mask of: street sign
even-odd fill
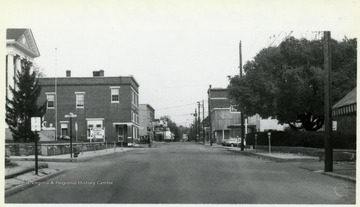
[[[41,117],[31,117],[31,131],[41,131]]]

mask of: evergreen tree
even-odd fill
[[[38,82],[35,71],[29,73],[32,67],[32,63],[25,61],[21,61],[21,71],[17,71],[16,78],[16,89],[9,86],[13,96],[12,100],[6,98],[6,118],[5,120],[8,125],[10,130],[12,133],[14,141],[19,142],[32,142],[39,138],[39,136],[35,137],[35,133],[31,132],[31,117],[41,117],[45,114],[46,110],[46,102],[40,106],[37,105],[37,101],[41,91],[41,87]]]

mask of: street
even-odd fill
[[[159,143],[150,148],[140,148],[120,154],[115,154],[104,157],[100,157],[87,162],[63,163],[49,163],[50,169],[59,167],[69,169],[66,173],[42,182],[35,186],[20,192],[5,199],[5,203],[114,203],[181,204],[355,204],[355,184],[323,175],[319,173],[299,168],[296,162],[273,162],[230,152],[220,148],[213,148],[196,143],[180,142],[178,143]]]

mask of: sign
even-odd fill
[[[31,117],[31,131],[41,131],[41,117]]]
[[[98,138],[96,139],[103,138],[105,137],[105,131],[101,128],[94,128],[90,130],[90,136],[93,137]]]
[[[337,129],[337,121],[333,121],[333,131],[336,131]]]

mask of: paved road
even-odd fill
[[[75,163],[50,163],[51,167],[61,167],[70,169],[66,173],[46,181],[40,185],[35,186],[5,199],[6,203],[146,203],[150,204],[163,203],[196,204],[296,204],[355,204],[355,184],[326,176],[318,173],[298,168],[296,163],[277,163],[237,154],[219,148],[215,149],[195,143],[168,143],[149,148],[137,149],[121,154],[98,158],[89,162]]]

